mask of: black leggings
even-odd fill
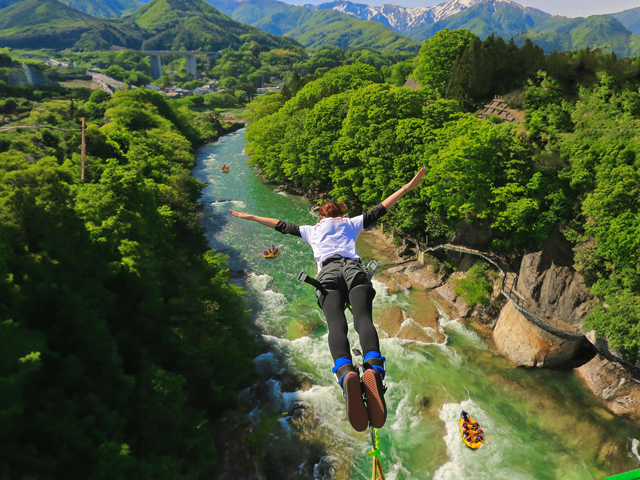
[[[329,332],[328,338],[329,346],[334,361],[341,357],[352,359],[349,342],[347,336],[348,326],[344,311],[346,294],[353,310],[354,326],[359,335],[360,343],[364,355],[373,350],[380,351],[378,335],[373,323],[372,314],[372,304],[376,292],[366,278],[360,281],[354,280],[351,289],[347,292],[346,287],[335,290],[328,290],[327,295],[321,297],[319,302],[327,321]]]

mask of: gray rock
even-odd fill
[[[566,340],[555,336],[543,330],[526,318],[511,302],[507,302],[500,313],[492,336],[497,348],[503,355],[519,365],[531,367],[552,367],[563,363],[572,358],[582,345],[583,337],[572,340]]]
[[[585,285],[584,278],[572,268],[573,260],[571,247],[560,231],[556,230],[551,236],[543,251],[528,254],[523,257],[518,279],[517,290],[525,298],[525,306],[531,313],[544,320],[549,320],[566,323],[575,327],[583,333],[584,319],[590,310],[592,300]]]

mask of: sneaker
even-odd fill
[[[362,376],[362,382],[364,386],[365,395],[367,400],[367,412],[370,424],[375,428],[382,428],[386,421],[387,413],[386,404],[384,398],[385,388],[383,387],[381,374],[375,368],[367,368]],[[365,362],[365,367],[369,366]]]
[[[350,371],[343,377],[342,387],[346,405],[346,412],[350,423],[355,430],[359,432],[365,431],[368,427],[369,422],[367,410],[364,404],[362,396],[362,389],[360,379],[356,371]]]

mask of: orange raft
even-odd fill
[[[477,423],[468,413],[467,416],[470,422],[465,422],[464,415],[465,411],[460,415],[459,427],[462,438],[462,442],[466,444],[466,446],[472,449],[479,449],[483,443],[487,444],[482,440],[482,436],[477,435],[477,430],[473,428],[472,424]],[[467,435],[466,436],[463,430],[466,423],[469,426]],[[479,429],[479,423],[478,426]]]

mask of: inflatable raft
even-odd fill
[[[470,426],[476,421],[470,416],[472,415],[467,414],[467,418],[469,419],[469,422],[465,422],[464,415],[465,411],[460,415],[459,427],[462,438],[462,442],[466,444],[466,446],[472,449],[479,449],[483,443],[482,440],[477,437],[475,429]],[[468,433],[465,436],[464,429],[465,424],[469,425]]]

